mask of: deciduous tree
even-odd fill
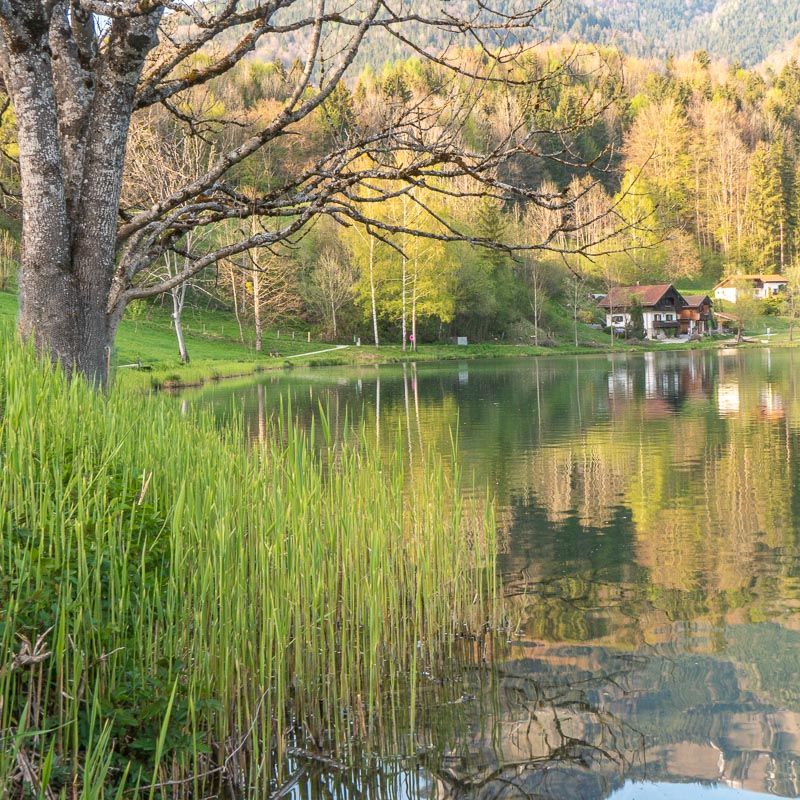
[[[503,139],[484,149],[466,146],[460,132],[483,88],[491,85],[499,100],[525,92],[525,108],[544,107],[568,68],[580,74],[580,63],[552,63],[532,80],[516,68],[525,45],[499,50],[496,43],[518,41],[542,9],[539,4],[517,14],[497,14],[486,3],[479,14],[444,11],[424,15],[386,0],[280,0],[227,0],[200,4],[188,0],[0,0],[0,75],[16,116],[22,213],[19,331],[72,372],[79,371],[98,384],[105,385],[114,334],[129,302],[171,290],[205,268],[253,248],[291,241],[316,215],[325,214],[382,228],[379,220],[371,220],[371,204],[359,202],[357,187],[379,178],[442,190],[440,180],[466,175],[496,197],[507,195],[515,188],[498,180],[498,166],[519,155],[534,159],[568,157],[572,134],[597,118],[617,98],[607,94],[580,107],[570,121],[557,121],[541,113],[512,120]],[[161,104],[191,133],[203,124],[186,101],[187,94],[224,76],[258,45],[270,40],[276,53],[287,36],[306,45],[296,67],[286,71],[286,90],[268,115],[249,125],[230,146],[219,151],[208,169],[144,208],[119,202],[132,116]],[[291,173],[271,176],[255,200],[238,192],[235,176],[260,149],[282,143],[340,93],[341,82],[365,42],[376,31],[412,47],[441,73],[444,91],[425,95],[411,89],[399,98],[397,85],[372,125],[337,136],[312,157],[295,161]],[[181,273],[156,283],[142,283],[142,276],[192,230],[253,216],[274,220],[257,233],[190,258]],[[463,43],[483,42],[480,59],[464,60],[463,51],[425,50],[425,29],[458,35]],[[444,236],[456,240],[471,239],[471,233],[451,227]],[[604,78],[586,74],[588,98]],[[537,202],[537,193],[517,187],[530,202]],[[359,156],[366,156],[370,166],[355,166]],[[391,233],[420,233],[395,226]],[[397,160],[399,151],[414,157]]]
[[[351,263],[344,254],[328,248],[321,255],[304,289],[305,298],[310,307],[324,320],[328,336],[335,341],[338,334],[338,314],[343,307],[352,300],[355,292],[356,274]]]

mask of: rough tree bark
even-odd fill
[[[137,86],[147,53],[157,42],[156,32],[163,8],[143,16],[115,20],[108,33],[108,54],[94,71],[85,67],[96,57],[93,33],[73,36],[67,2],[11,2],[3,4],[3,43],[0,54],[3,79],[18,120],[20,178],[23,201],[22,216],[19,331],[40,349],[49,351],[71,371],[77,369],[96,382],[105,383],[111,345],[120,316],[106,313],[115,264],[117,217],[128,131]],[[72,9],[78,23],[83,16],[79,8]],[[84,25],[91,25],[91,15],[86,15]]]

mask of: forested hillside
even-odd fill
[[[565,33],[576,40],[603,43],[614,42],[627,52],[641,56],[665,57],[703,49],[721,57],[747,65],[757,64],[800,32],[800,3],[795,0],[562,0],[547,13],[554,32]]]
[[[800,0],[555,0],[538,18],[536,30],[531,30],[531,39],[548,35],[603,45],[613,44],[631,55],[661,58],[704,49],[717,56],[749,66],[759,63],[800,33]],[[424,16],[452,13],[455,7],[477,13],[478,4],[470,0],[402,0],[392,5],[398,15],[411,12]],[[411,56],[411,48],[388,36],[375,35],[358,57],[362,64],[380,65],[388,58]],[[444,31],[411,22],[403,22],[403,35],[418,45],[438,53],[458,39],[449,39]],[[501,13],[510,13],[531,5],[515,0],[492,0],[483,5]],[[279,55],[286,61],[301,51],[300,41],[286,48],[286,40],[281,40],[282,54],[270,52],[269,44],[262,45],[261,56],[271,58]],[[487,11],[483,18],[492,17]]]

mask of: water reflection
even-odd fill
[[[223,422],[233,406],[243,409],[251,438],[263,437],[266,419],[284,402],[305,422],[327,406],[335,437],[346,436],[346,419],[363,421],[363,434],[389,450],[401,440],[412,466],[426,448],[449,455],[457,426],[465,493],[481,499],[488,484],[498,506],[511,642],[499,641],[462,675],[457,715],[433,695],[405,753],[420,751],[416,764],[373,762],[369,770],[335,776],[320,771],[292,789],[294,796],[471,799],[534,797],[559,798],[705,797],[711,784],[725,797],[755,793],[794,797],[800,793],[800,550],[797,533],[800,521],[800,405],[794,352],[725,350],[403,367],[345,371],[295,370],[252,384],[218,386],[186,397],[213,408]]]

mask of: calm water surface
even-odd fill
[[[233,408],[244,411],[250,437],[257,438],[282,401],[307,423],[326,406],[335,435],[345,435],[345,420],[363,422],[368,435],[389,449],[400,442],[412,463],[430,449],[451,457],[451,431],[457,427],[465,493],[482,499],[488,486],[495,497],[509,607],[517,633],[508,646],[487,654],[490,675],[466,675],[457,714],[441,712],[453,725],[417,733],[422,754],[416,764],[386,762],[361,773],[316,777],[294,787],[292,797],[488,799],[537,797],[630,800],[735,799],[767,795],[798,797],[800,786],[800,354],[788,350],[720,351],[458,363],[354,370],[296,369],[247,384],[223,384],[181,397],[184,403],[211,406],[223,423]]]

